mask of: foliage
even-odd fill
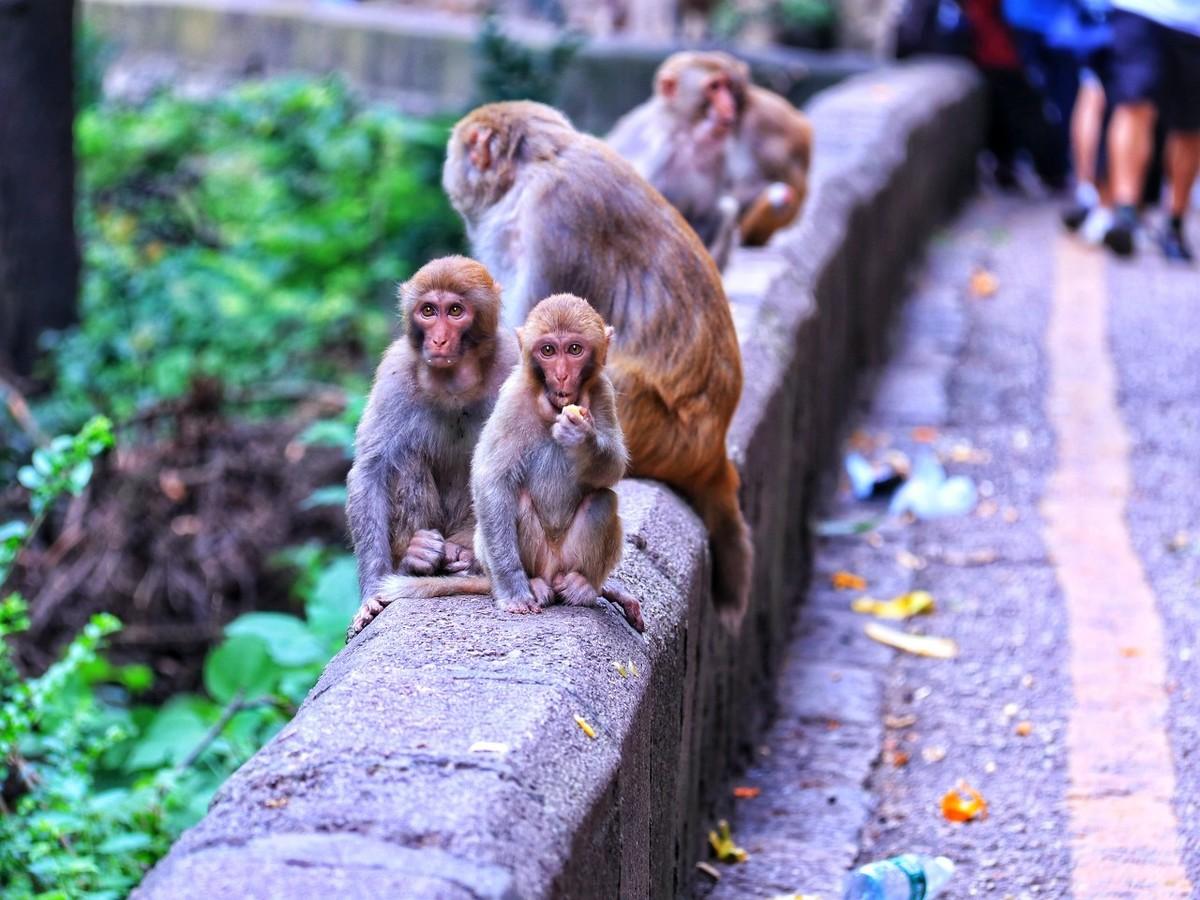
[[[17,668],[5,638],[28,627],[25,602],[15,593],[0,603],[0,879],[7,897],[120,897],[129,891],[183,828],[198,820],[221,781],[285,724],[317,678],[324,662],[343,644],[345,626],[358,602],[354,559],[303,546],[280,561],[298,568],[297,591],[305,606],[305,618],[278,613],[250,613],[229,623],[226,639],[208,655],[203,669],[205,695],[178,695],[159,709],[136,705],[136,695],[150,686],[152,675],[145,666],[114,666],[104,657],[104,643],[121,625],[112,615],[98,614],[67,647],[59,661],[37,677],[25,677]],[[111,425],[96,417],[76,436],[55,438],[22,472],[22,482],[30,491],[30,522],[16,521],[0,526],[0,587],[51,504],[62,494],[82,491],[91,475],[93,458],[112,445]]]
[[[92,409],[121,421],[149,405],[182,394],[197,378],[218,379],[232,395],[269,393],[270,385],[340,379],[381,350],[391,330],[394,286],[428,257],[461,249],[461,227],[438,186],[447,126],[362,106],[337,80],[288,79],[246,84],[209,101],[161,94],[139,109],[103,103],[79,114],[76,131],[83,186],[79,218],[87,254],[79,327],[51,339],[50,371],[56,390],[41,412],[56,429],[75,425]]]
[[[104,70],[113,52],[113,48],[94,27],[84,20],[75,27],[74,66],[75,100],[77,110],[82,110],[98,103],[102,94]]]
[[[737,0],[723,0],[713,13],[710,26],[715,36],[725,40],[734,40],[745,30],[755,25],[768,27],[781,42],[806,46],[826,47],[837,19],[836,7],[833,0],[784,0],[761,7],[752,7]]]
[[[567,67],[583,45],[583,39],[579,34],[568,32],[560,36],[548,48],[536,49],[508,37],[501,28],[498,17],[494,12],[486,15],[476,44],[480,61],[476,77],[477,103],[524,99],[553,104],[557,98],[560,84]]]

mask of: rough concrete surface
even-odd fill
[[[970,187],[983,116],[981,95],[971,71],[945,62],[860,75],[818,96],[810,106],[817,141],[812,190],[804,219],[763,250],[738,252],[726,278],[745,357],[746,389],[730,435],[731,450],[743,473],[743,504],[755,536],[756,562],[751,610],[736,637],[718,625],[710,605],[708,544],[695,514],[671,492],[653,483],[629,481],[618,488],[628,543],[618,574],[642,600],[648,631],[640,638],[611,610],[554,608],[539,617],[508,617],[481,598],[392,606],[333,660],[292,723],[227,782],[207,815],[144,880],[139,897],[395,896],[416,897],[671,897],[689,891],[711,821],[730,810],[725,781],[765,721],[766,705],[809,565],[807,518],[813,511],[818,475],[831,462],[860,364],[879,357],[906,266],[946,210]],[[870,679],[849,674],[862,696],[834,711],[824,691],[836,674],[836,662],[809,666],[793,660],[799,679],[783,705],[809,721],[837,712],[847,723],[832,739],[871,743],[878,728]],[[795,763],[818,779],[840,763],[815,747]],[[857,819],[866,807],[861,790],[836,788],[838,814]],[[801,629],[839,620],[840,612],[815,602],[801,620]],[[802,796],[815,816],[832,808],[824,788]],[[641,675],[623,679],[611,663],[633,660]],[[574,723],[576,714],[596,728],[594,741]]]

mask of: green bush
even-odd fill
[[[344,630],[358,602],[354,558],[309,546],[291,551],[282,561],[300,572],[296,586],[306,617],[264,612],[245,614],[227,625],[225,640],[210,652],[203,667],[204,694],[180,694],[158,709],[136,704],[136,695],[150,686],[153,675],[146,666],[113,666],[103,654],[105,640],[121,628],[115,616],[98,614],[68,646],[59,661],[38,677],[24,677],[15,664],[6,638],[28,627],[25,602],[14,593],[0,603],[0,787],[0,829],[0,881],[6,897],[120,897],[129,891],[183,829],[196,821],[223,780],[286,723],[329,659],[344,643]],[[93,458],[114,444],[110,423],[96,417],[77,435],[57,438],[19,473],[30,493],[30,521],[15,520],[0,526],[0,589],[17,557],[58,496],[81,492],[91,478]]]
[[[100,103],[81,112],[76,128],[81,174],[80,222],[87,256],[79,327],[50,339],[50,371],[55,393],[42,412],[56,428],[73,427],[95,409],[122,421],[143,407],[182,394],[196,378],[218,378],[229,390],[262,392],[269,383],[338,380],[378,354],[392,329],[395,285],[431,257],[462,249],[461,227],[439,186],[448,123],[417,120],[361,105],[338,80],[286,79],[246,84],[210,101],[190,100],[164,93],[138,109]]]

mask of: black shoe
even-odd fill
[[[1061,220],[1064,226],[1069,230],[1073,232],[1078,230],[1087,218],[1092,208],[1079,203],[1074,203],[1061,212]]]
[[[1184,238],[1182,231],[1167,227],[1160,239],[1160,246],[1165,257],[1170,260],[1189,262],[1193,261],[1193,255]]]
[[[1123,257],[1130,257],[1134,254],[1135,246],[1134,241],[1137,224],[1136,216],[1120,208],[1116,214],[1114,223],[1104,235],[1104,244],[1118,256]]]

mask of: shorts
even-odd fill
[[[1106,85],[1109,103],[1113,106],[1148,101],[1155,103],[1169,130],[1200,131],[1200,37],[1170,28],[1137,14],[1118,9],[1111,12],[1113,39],[1109,76]]]

